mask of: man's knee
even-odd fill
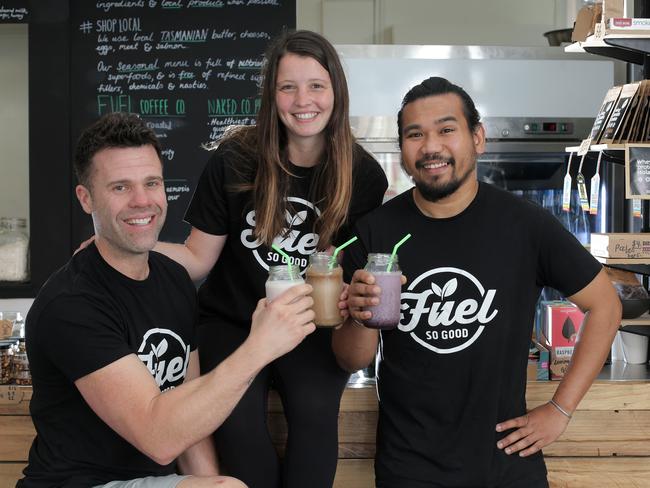
[[[187,478],[180,483],[177,488],[248,488],[246,484],[235,478],[227,476],[216,476],[204,477],[192,476]]]

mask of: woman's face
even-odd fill
[[[303,143],[311,140],[315,143],[320,143],[324,136],[324,131],[331,116],[334,104],[334,95],[329,74],[314,58],[288,53],[281,58],[277,71],[275,99],[279,117],[286,128],[289,142],[298,142]]]

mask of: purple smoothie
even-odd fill
[[[398,324],[400,320],[401,280],[401,272],[377,272],[373,273],[376,284],[381,288],[380,301],[378,305],[364,308],[372,313],[372,317],[368,320],[364,321],[364,325],[370,328],[386,330],[395,328]]]

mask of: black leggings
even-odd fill
[[[331,488],[336,470],[338,454],[338,416],[340,400],[349,375],[337,365],[331,346],[331,329],[318,329],[304,340],[297,348],[275,361],[260,372],[231,414],[214,435],[221,466],[226,474],[239,478],[251,488]],[[209,323],[199,327],[199,350],[202,373],[209,371],[231,354],[247,337],[249,330],[222,323]],[[288,425],[288,439],[282,466],[272,443],[267,426],[267,398],[271,381],[279,391]]]

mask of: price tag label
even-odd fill
[[[564,178],[563,192],[562,203],[562,209],[567,212],[570,211],[571,189],[572,183],[572,179],[569,173],[567,173]]]
[[[589,199],[587,193],[585,178],[582,174],[577,174],[577,185],[579,196],[580,204],[583,211],[587,212],[590,210],[590,206]]]
[[[572,180],[570,173],[571,162],[573,157],[573,153],[570,153],[567,168],[566,174],[564,178],[563,188],[562,205],[562,209],[567,212],[570,211],[571,192]]]
[[[605,34],[605,28],[603,23],[601,22],[595,24],[594,29],[594,38],[597,40],[602,40]]]
[[[578,170],[577,177],[577,185],[579,196],[580,205],[583,211],[589,211],[589,202],[587,194],[586,185],[585,179],[582,173],[582,170],[586,154],[586,153],[582,155]]]
[[[591,144],[591,138],[587,138],[582,141],[579,147],[577,154],[580,156],[584,156],[589,151]]]
[[[641,218],[642,216],[642,203],[640,199],[632,199],[632,208],[633,206],[632,212],[634,217]]]
[[[599,200],[600,182],[600,178],[597,172],[591,179],[590,196],[590,200],[589,213],[592,215],[596,215],[598,211]]]

